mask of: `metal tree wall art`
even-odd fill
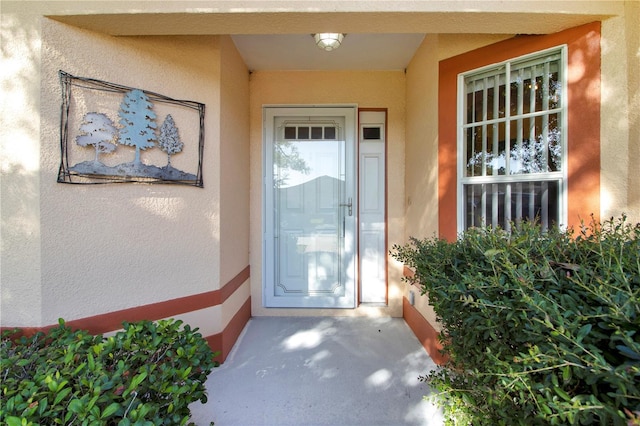
[[[60,70],[63,93],[61,120],[61,162],[57,182],[86,184],[125,182],[136,182],[182,184],[202,187],[202,158],[204,139],[204,104],[191,101],[176,100],[155,93],[97,80],[72,76]],[[165,116],[162,124],[158,127],[157,116]],[[117,114],[117,126],[111,117]]]
[[[184,145],[181,141],[172,116],[168,114],[160,129],[160,135],[158,143],[161,149],[167,153],[167,169],[171,168],[171,156],[182,151]]]
[[[118,114],[120,118],[119,122],[122,127],[119,136],[118,142],[123,145],[127,145],[135,147],[135,158],[133,164],[138,167],[141,164],[140,159],[140,151],[153,147],[156,140],[155,129],[157,128],[155,121],[156,116],[153,111],[153,105],[144,92],[138,89],[134,89],[126,93],[120,107]]]
[[[92,145],[95,150],[95,158],[94,162],[96,166],[100,164],[99,157],[100,153],[108,153],[114,151],[116,146],[113,142],[118,131],[109,117],[101,113],[86,113],[80,128],[80,133],[76,138],[76,143],[80,146],[85,147]]]

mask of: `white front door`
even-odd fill
[[[355,308],[355,301],[356,265],[355,254],[356,240],[355,151],[355,107],[269,108],[264,108],[264,171],[264,226],[265,234],[263,250],[264,280],[264,305],[271,307]]]

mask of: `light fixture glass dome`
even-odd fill
[[[313,35],[316,45],[320,48],[327,51],[331,51],[337,49],[341,44],[346,34],[338,33],[317,33]]]

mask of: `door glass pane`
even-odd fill
[[[311,139],[322,139],[323,137],[323,128],[321,127],[315,127],[315,126],[311,128]]]
[[[307,127],[299,127],[297,140],[279,140],[274,143],[274,216],[276,261],[275,296],[342,296],[345,292],[343,273],[344,206],[345,180],[345,142],[341,140],[300,140],[300,130]],[[312,127],[311,138],[315,136],[316,127]]]
[[[364,127],[362,131],[362,138],[365,140],[380,140],[381,138],[381,129],[380,125],[375,127]]]
[[[324,139],[336,139],[336,128],[332,126],[329,126],[324,128]]]
[[[296,137],[296,127],[291,126],[287,126],[284,130],[284,138],[287,139],[295,139]]]
[[[298,139],[309,139],[309,128],[307,127],[298,127]]]

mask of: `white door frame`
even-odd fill
[[[356,105],[320,106],[263,106],[263,200],[262,204],[263,232],[262,256],[263,262],[263,306],[277,308],[355,308],[357,301],[357,223],[357,178],[356,174],[357,144],[357,118],[358,110]],[[328,117],[344,117],[345,125],[344,135],[345,145],[345,191],[343,203],[350,199],[352,215],[348,215],[346,207],[343,219],[344,227],[344,257],[350,261],[340,263],[345,267],[342,271],[344,294],[337,296],[318,295],[294,296],[285,297],[276,295],[275,290],[276,272],[275,225],[274,200],[272,188],[274,187],[273,166],[273,146],[276,130],[274,124],[277,117],[301,117],[299,118]]]

